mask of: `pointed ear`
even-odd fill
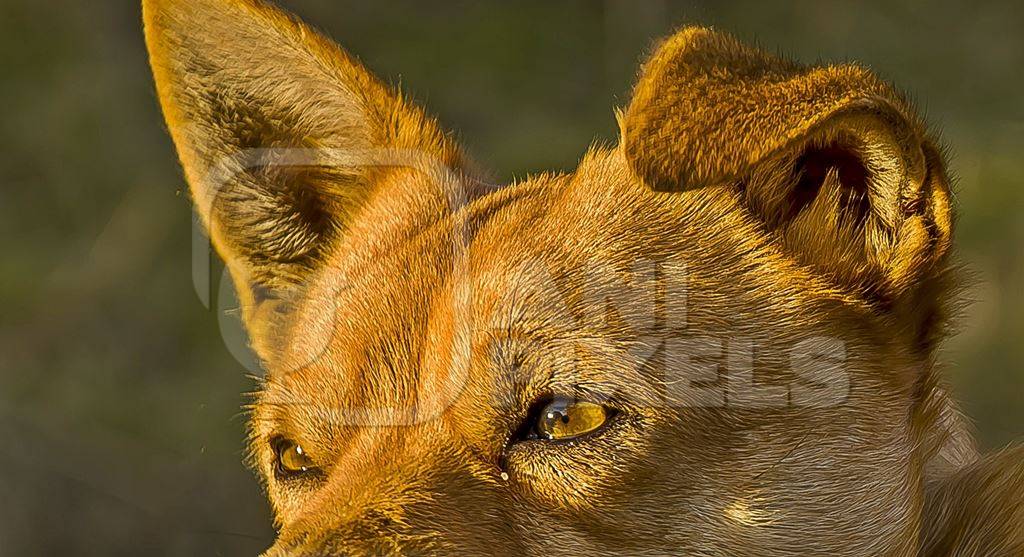
[[[284,12],[256,0],[144,0],[143,7],[146,39],[160,102],[200,214],[235,281],[251,334],[253,315],[264,302],[286,299],[321,262],[329,245],[342,236],[360,207],[373,196],[383,170],[404,162],[381,159],[381,153],[412,154],[460,175],[466,163],[459,149],[433,121],[395,92],[382,84],[339,47]]]
[[[702,28],[686,28],[664,42],[644,66],[631,103],[621,119],[623,151],[634,174],[652,189],[674,191],[717,185],[737,196],[751,215],[763,223],[795,258],[833,279],[839,286],[875,302],[890,304],[904,298],[937,272],[950,244],[952,223],[950,193],[941,155],[906,101],[886,84],[858,65],[805,67],[745,46],[731,37]]]

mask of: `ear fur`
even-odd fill
[[[733,190],[752,216],[762,221],[794,257],[832,279],[839,286],[872,302],[891,305],[918,287],[928,277],[939,273],[952,236],[951,198],[940,153],[903,97],[863,68],[852,65],[806,67],[743,45],[731,37],[705,28],[685,28],[662,44],[644,66],[630,105],[620,120],[622,129],[621,147],[634,174],[651,188],[667,192],[707,186],[723,186]]]
[[[159,99],[198,211],[235,281],[251,334],[254,310],[265,302],[286,299],[322,261],[328,246],[342,235],[355,214],[375,193],[380,174],[404,163],[388,159],[389,153],[420,157],[457,174],[468,164],[459,148],[432,119],[374,77],[341,48],[286,13],[258,0],[143,0],[145,34]]]

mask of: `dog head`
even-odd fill
[[[925,466],[935,453],[942,415],[932,369],[933,348],[942,331],[951,227],[950,195],[941,154],[903,97],[858,65],[807,67],[767,55],[709,29],[685,28],[662,43],[645,63],[629,105],[619,113],[619,144],[590,149],[572,174],[541,174],[497,189],[487,186],[482,173],[438,124],[334,44],[279,10],[251,0],[146,0],[146,34],[159,96],[200,216],[233,278],[253,348],[267,372],[252,415],[252,460],[265,481],[281,534],[271,555],[464,554],[551,555],[769,554],[902,555],[917,547]]]

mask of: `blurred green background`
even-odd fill
[[[137,3],[125,1],[2,0],[0,10],[0,309],[0,555],[254,555],[273,537],[269,513],[255,478],[241,463],[244,438],[243,393],[255,387],[221,340],[217,311],[204,308],[192,285],[191,214],[184,183],[160,116],[146,62]],[[951,147],[960,208],[959,251],[975,276],[959,335],[945,344],[943,360],[985,447],[997,447],[1024,435],[1024,221],[1017,212],[1024,210],[1024,11],[1016,0],[996,2],[900,1],[693,2],[598,0],[558,2],[364,2],[329,0],[288,0],[281,3],[325,30],[382,76],[400,83],[459,133],[472,152],[506,179],[540,169],[570,169],[592,140],[616,135],[612,107],[624,104],[639,59],[653,39],[684,22],[708,23],[807,61],[858,59],[911,92]]]

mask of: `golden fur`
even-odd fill
[[[144,0],[146,37],[160,100],[199,212],[234,279],[253,346],[268,372],[252,420],[252,460],[266,483],[281,535],[268,555],[456,554],[461,555],[1012,555],[1024,553],[1024,469],[1019,448],[979,458],[932,360],[948,316],[952,211],[949,184],[937,144],[901,95],[859,66],[808,67],[767,55],[712,30],[686,27],[660,45],[644,65],[631,102],[620,114],[621,143],[591,149],[571,174],[541,174],[488,193],[482,174],[434,120],[371,75],[343,50],[285,13],[255,0]],[[552,394],[600,401],[618,412],[601,432],[566,443],[514,442],[532,403]],[[299,442],[318,473],[286,478],[276,470],[275,441]]]

